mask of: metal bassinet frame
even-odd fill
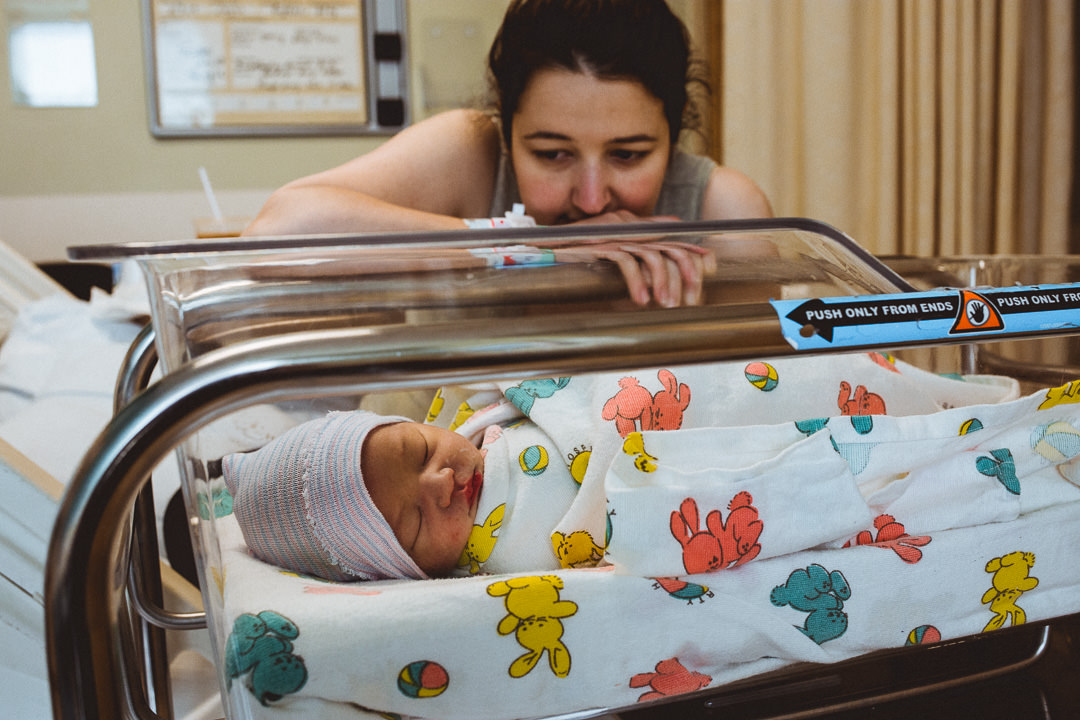
[[[46,586],[46,632],[52,698],[56,718],[172,717],[162,630],[199,628],[205,619],[198,614],[178,614],[162,609],[152,508],[147,482],[153,469],[189,436],[229,412],[260,402],[420,388],[538,374],[566,375],[584,372],[795,354],[782,335],[776,314],[764,303],[592,316],[588,324],[569,325],[559,318],[531,318],[526,327],[513,318],[492,318],[472,327],[471,335],[432,326],[420,337],[406,327],[316,329],[251,339],[205,353],[149,385],[156,354],[151,331],[144,332],[133,345],[117,384],[115,418],[90,449],[62,503],[50,548]],[[1049,643],[1049,630],[1043,627],[1020,659],[952,680],[893,691],[785,717],[801,717],[877,703],[1012,671],[1037,660]],[[728,701],[701,694],[677,700],[708,708],[729,705]],[[1059,381],[1064,368],[1050,366],[1047,370]],[[961,344],[938,338],[926,344]],[[871,344],[845,351],[879,347]]]

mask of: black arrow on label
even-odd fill
[[[802,334],[806,337],[816,333],[828,342],[832,341],[834,328],[844,326],[864,326],[930,320],[953,319],[958,312],[959,302],[957,296],[951,294],[934,297],[919,297],[910,299],[899,297],[877,300],[867,299],[828,303],[820,299],[807,300],[789,313],[786,318],[802,326]]]

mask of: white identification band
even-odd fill
[[[462,220],[466,226],[472,229],[480,229],[510,227],[536,227],[536,222],[532,217],[525,214],[524,204],[514,203],[512,211],[505,212],[504,217],[479,218]]]
[[[488,267],[499,267],[524,266],[553,265],[555,261],[554,250],[521,245],[513,246],[469,249],[469,252],[475,257],[482,259]]]

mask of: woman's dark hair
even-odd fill
[[[488,62],[496,97],[496,110],[501,118],[503,137],[509,149],[512,120],[528,82],[537,70],[557,68],[586,73],[605,79],[625,79],[637,81],[662,102],[672,144],[676,143],[689,108],[688,86],[692,83],[708,84],[692,74],[688,31],[663,0],[512,0],[490,50]]]

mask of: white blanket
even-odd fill
[[[311,717],[364,716],[363,708],[430,718],[508,718],[559,713],[594,707],[615,707],[719,685],[794,662],[832,662],[875,650],[953,638],[1079,611],[1080,569],[1073,554],[1080,537],[1080,502],[1029,513],[1018,520],[935,533],[918,562],[908,563],[887,544],[813,550],[759,561],[710,575],[652,579],[601,570],[567,570],[541,575],[506,575],[411,583],[407,581],[339,585],[283,574],[245,555],[237,530],[226,554],[226,624],[230,629],[229,700],[246,710],[237,717],[296,718],[306,706],[316,711]]]
[[[1080,539],[1080,490],[1076,457],[1080,452],[1080,382],[1017,400],[897,416],[831,416],[812,413],[807,421],[672,432],[626,428],[627,439],[636,432],[650,461],[616,443],[599,485],[614,510],[608,551],[616,565],[595,569],[550,570],[420,582],[334,583],[289,574],[250,558],[218,484],[205,489],[219,495],[213,522],[223,553],[213,569],[225,602],[222,623],[231,700],[256,717],[293,717],[309,709],[319,717],[358,716],[366,709],[431,718],[505,718],[558,713],[593,707],[614,707],[710,687],[798,661],[830,662],[875,650],[958,637],[1080,611],[1080,570],[1072,550]],[[685,572],[686,548],[673,531],[676,515],[695,533],[724,534],[706,519],[715,510],[726,528],[741,504],[723,505],[743,492],[751,494],[761,527],[755,557],[706,574]],[[805,470],[818,463],[824,476],[853,478],[867,521],[861,528],[822,541],[821,497],[816,499]],[[726,468],[686,465],[668,471],[663,459],[703,445],[705,438],[737,450]],[[819,505],[773,512],[786,493]],[[619,539],[628,527],[653,539],[620,549]],[[664,485],[664,506],[639,490]],[[688,505],[669,499],[692,498],[699,509],[696,528]],[[674,562],[683,572],[651,575],[652,562],[666,570]]]
[[[888,423],[892,418],[975,404],[999,403],[1017,396],[1014,381],[990,377],[944,378],[874,352],[832,357],[698,365],[628,374],[609,373],[498,384],[498,390],[478,393],[459,404],[446,392],[431,419],[473,438],[484,435],[485,483],[467,553],[467,571],[495,573],[591,566],[603,561],[615,563],[621,572],[649,576],[703,572],[802,549],[849,536],[870,525],[873,515],[856,484],[872,488],[892,482],[895,464],[909,462],[879,449],[870,468],[871,447],[899,440]],[[932,432],[955,438],[958,428],[944,426]],[[897,448],[896,453],[923,451]]]

